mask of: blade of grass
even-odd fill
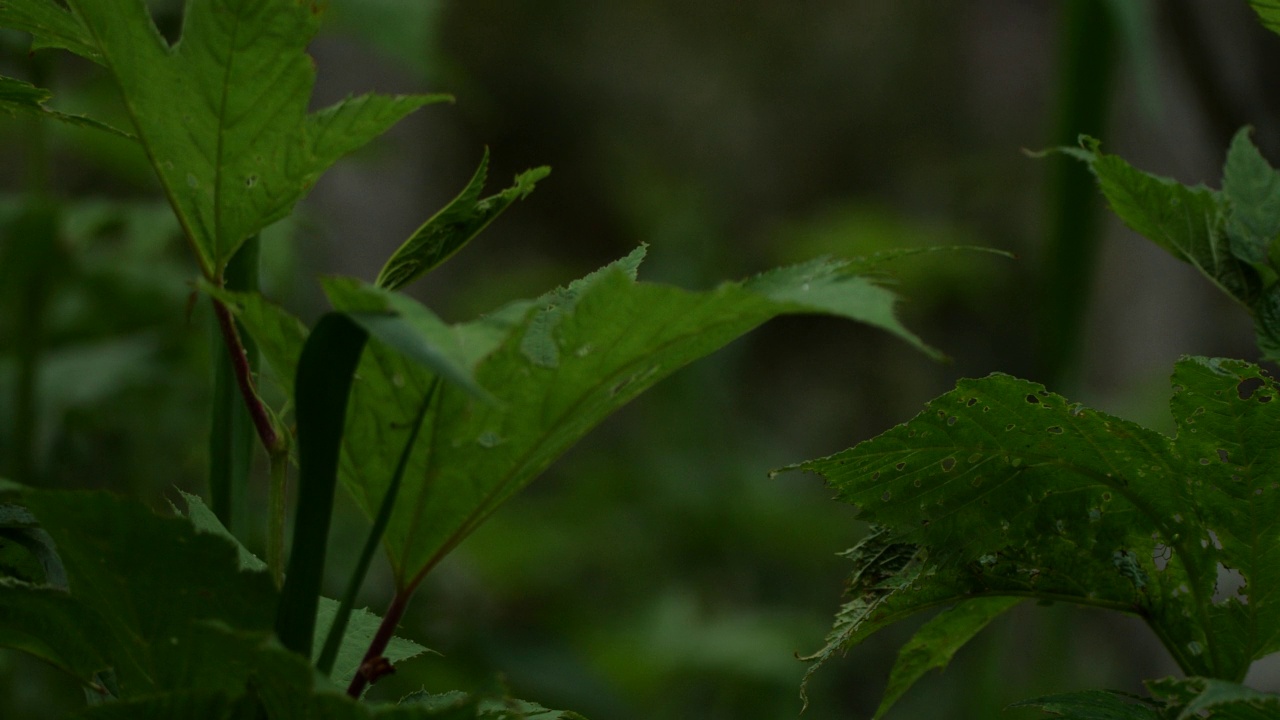
[[[209,496],[211,508],[225,527],[234,532],[236,519],[241,515],[256,441],[256,431],[237,385],[229,353],[219,350],[215,351],[213,414],[210,436]],[[225,289],[236,291],[252,291],[258,288],[259,238],[255,235],[246,242],[229,262],[225,278]],[[258,364],[258,351],[250,336],[241,328],[245,351],[251,369],[256,371]],[[223,339],[215,317],[213,329],[216,345],[222,345]]]
[[[1092,176],[1084,169],[1059,158],[1051,160],[1048,204],[1050,221],[1042,270],[1042,290],[1038,334],[1038,379],[1051,386],[1060,387],[1077,371],[1082,332],[1099,244],[1098,222],[1100,205]],[[1075,146],[1080,133],[1099,136],[1106,121],[1114,78],[1115,30],[1111,11],[1106,0],[1069,0],[1064,6],[1058,106],[1051,146]]]
[[[437,394],[440,382],[437,378],[427,391],[401,454],[395,471],[370,530],[360,557],[351,577],[316,665],[317,670],[326,676],[330,674],[344,635],[351,611],[372,559],[378,548],[392,512],[406,467],[427,412]]]
[[[336,484],[345,414],[355,371],[369,335],[343,313],[328,313],[318,321],[304,346],[298,365],[295,384],[299,473],[299,486],[291,553],[277,611],[276,632],[285,647],[310,658],[315,622]]]

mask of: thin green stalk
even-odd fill
[[[57,217],[50,190],[50,173],[51,161],[46,123],[39,119],[32,119],[25,124],[25,184],[27,207],[10,228],[9,251],[19,269],[12,278],[18,281],[15,332],[15,393],[12,422],[14,427],[12,474],[20,482],[37,485],[36,430],[39,426],[39,382],[40,364],[45,336],[45,318],[55,273],[52,269],[57,257]],[[28,63],[33,84],[42,87],[47,85],[52,69],[49,53],[32,53]]]
[[[222,524],[234,533],[243,510],[255,444],[255,430],[252,419],[238,388],[231,353],[214,352],[214,392],[209,452],[210,468],[209,472],[210,506]],[[255,235],[245,243],[228,264],[225,276],[225,288],[237,291],[252,291],[258,288],[259,240]],[[244,343],[244,352],[251,373],[257,371],[258,353],[253,341],[239,327]],[[222,332],[216,317],[213,332],[221,345]]]
[[[404,473],[427,412],[435,396],[439,383],[438,379],[432,383],[424,398],[402,451],[397,466],[372,525],[358,561],[353,571],[316,665],[317,670],[326,676],[330,674],[344,635],[350,614],[373,557],[377,550],[392,513]]]
[[[1061,387],[1077,372],[1083,329],[1099,246],[1099,201],[1093,178],[1086,167],[1065,158],[1050,159],[1048,214],[1050,221],[1041,278],[1041,304],[1038,322],[1038,379],[1052,387]],[[1080,133],[1101,137],[1112,97],[1116,35],[1114,20],[1105,0],[1067,0],[1064,9],[1058,105],[1051,146],[1074,146]]]

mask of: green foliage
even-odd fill
[[[999,375],[961,382],[955,390],[931,402],[916,418],[852,449],[793,467],[819,473],[878,530],[848,554],[856,566],[839,618],[825,648],[815,656],[818,664],[890,623],[937,605],[976,602],[986,596],[1030,597],[1089,605],[1135,614],[1147,622],[1187,674],[1240,681],[1252,661],[1280,650],[1280,607],[1270,600],[1280,587],[1275,559],[1280,547],[1280,507],[1271,434],[1279,421],[1276,382],[1255,366],[1239,361],[1187,358],[1175,366],[1171,409],[1178,431],[1172,438],[1066,400],[1039,385]],[[1221,569],[1235,572],[1244,584],[1233,592],[1219,587]]]
[[[1280,175],[1267,163],[1250,140],[1247,127],[1238,132],[1227,155],[1221,192],[1201,186],[1189,187],[1136,170],[1119,157],[1102,153],[1098,141],[1084,137],[1081,148],[1062,151],[1088,163],[1113,210],[1126,224],[1174,256],[1194,266],[1232,298],[1244,305],[1253,315],[1258,345],[1267,360],[1280,360],[1280,264],[1280,249],[1276,244],[1280,229]]]
[[[30,32],[41,45],[66,48],[104,66],[118,85],[138,138],[147,153],[206,276],[220,280],[227,262],[250,236],[287,215],[324,170],[342,156],[362,146],[417,107],[446,98],[438,95],[387,96],[372,94],[355,97],[313,113],[307,113],[315,70],[304,50],[320,24],[317,9],[311,2],[222,0],[191,0],[185,13],[182,39],[171,47],[157,31],[142,0],[110,3],[87,0],[72,1],[66,11],[51,0],[8,0],[0,9],[0,25]]]
[[[144,0],[2,0],[0,26],[31,33],[34,47],[66,49],[99,65],[119,91],[131,132],[152,166],[203,276],[199,284],[212,296],[225,358],[217,372],[211,470],[213,511],[195,496],[185,495],[188,518],[158,516],[134,502],[108,494],[3,486],[0,511],[0,645],[42,658],[87,686],[91,704],[76,716],[90,718],[391,717],[580,718],[501,694],[419,694],[395,706],[358,703],[365,686],[424,648],[392,634],[410,597],[429,570],[499,507],[612,412],[672,373],[780,314],[817,313],[865,322],[937,355],[895,320],[893,294],[863,274],[874,262],[824,260],[794,265],[700,293],[635,281],[644,248],[584,278],[533,300],[515,302],[475,321],[451,326],[397,290],[440,265],[549,173],[545,167],[519,174],[512,187],[482,199],[489,155],[459,196],[420,227],[386,263],[375,284],[333,277],[324,286],[335,309],[310,329],[255,292],[260,231],[288,215],[324,170],[416,109],[446,96],[367,94],[309,113],[315,69],[305,50],[320,25],[318,5],[294,0],[190,0],[182,4],[181,37],[171,42],[160,33]],[[335,489],[339,479],[374,525],[341,604],[321,597]],[[253,433],[272,462],[266,565],[249,553],[224,524],[249,479]],[[396,593],[383,618],[352,607],[379,539],[390,556]],[[49,91],[16,80],[0,79],[0,108],[110,130],[102,123],[49,109]],[[297,448],[299,487],[288,571],[281,580],[286,470],[292,449]],[[294,403],[270,409],[259,391],[253,348],[236,327],[249,333]],[[41,221],[38,250],[57,251],[58,214],[37,203],[14,222]],[[147,349],[126,344],[121,365],[136,369]],[[95,393],[94,383],[69,379],[74,392]],[[293,409],[297,443],[286,418]]]
[[[395,344],[371,343],[360,365],[344,438],[342,481],[359,506],[372,517],[385,494],[418,405],[436,376],[403,351],[415,338],[435,356],[451,357],[498,401],[479,398],[461,383],[445,384],[429,412],[385,536],[388,552],[401,587],[411,586],[500,505],[609,414],[680,367],[715,350],[775,315],[791,313],[824,313],[860,320],[920,343],[893,318],[894,295],[861,276],[848,274],[847,263],[824,261],[789,267],[700,294],[633,280],[643,249],[542,299],[511,304],[475,322],[449,327],[409,298],[342,279],[325,284],[335,308],[355,314],[367,326],[376,313],[395,313],[401,329],[415,329],[414,337],[393,336]],[[288,368],[295,350],[272,356],[268,348],[284,348],[288,341],[272,329],[291,324],[274,321],[255,326],[246,313],[241,316],[275,368]],[[246,305],[258,317],[274,317],[256,300]]]
[[[377,286],[391,290],[401,289],[440,265],[464,246],[516,200],[524,197],[533,191],[536,182],[546,177],[550,171],[546,166],[522,173],[515,180],[515,185],[493,196],[480,198],[487,175],[489,157],[487,148],[479,166],[469,183],[457,197],[415,231],[413,235],[389,258],[375,282]]]

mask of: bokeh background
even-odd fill
[[[270,295],[308,319],[324,310],[315,277],[332,272],[372,279],[389,253],[463,186],[488,146],[493,189],[527,167],[549,164],[554,173],[461,254],[412,290],[447,320],[459,321],[571,280],[647,242],[643,279],[699,288],[817,255],[849,256],[905,247],[972,245],[1012,252],[1014,260],[978,252],[924,254],[891,264],[906,323],[953,360],[937,365],[901,342],[850,323],[821,318],[780,319],[675,376],[615,416],[491,520],[427,580],[401,633],[441,653],[406,663],[372,692],[387,699],[418,689],[499,689],[601,720],[794,718],[807,654],[820,648],[848,569],[836,553],[856,543],[866,529],[811,476],[768,477],[772,468],[838,451],[907,419],[958,379],[1000,371],[1034,379],[1096,407],[1167,430],[1168,372],[1182,353],[1257,358],[1248,317],[1192,271],[1118,225],[1070,161],[1026,155],[1090,131],[1141,169],[1216,186],[1230,134],[1249,123],[1264,154],[1280,160],[1280,39],[1261,30],[1244,1],[810,0],[799,4],[753,0],[542,0],[331,0],[326,27],[311,49],[318,67],[317,107],[361,91],[453,93],[457,104],[427,107],[322,178],[296,216],[264,237],[264,282]],[[177,488],[204,489],[211,322],[204,298],[189,306],[196,273],[141,154],[125,142],[3,118],[0,134],[0,472],[59,487],[100,487],[135,494],[162,511]],[[890,718],[992,718],[1008,703],[1038,694],[1099,686],[1140,691],[1140,680],[1176,671],[1154,638],[1134,619],[1061,607],[1026,607],[1001,620],[902,701]],[[813,677],[807,719],[870,717],[907,626],[886,631]],[[57,108],[119,116],[110,85],[91,67],[65,55],[29,54],[23,36],[0,34],[0,71],[52,86]],[[79,702],[79,690],[40,664],[0,652],[0,705],[17,718],[56,717]],[[13,228],[31,185],[43,182],[64,205],[58,241],[35,247]],[[367,526],[347,507],[335,532],[335,589]],[[151,2],[162,31],[177,36],[181,3]],[[376,612],[390,594],[376,570],[364,599]],[[1275,672],[1261,666],[1250,679],[1262,689],[1280,689]]]

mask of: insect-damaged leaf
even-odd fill
[[[527,171],[517,176],[513,186],[497,194],[481,199],[487,173],[489,156],[486,148],[480,164],[469,183],[460,194],[434,216],[428,220],[391,256],[378,275],[375,285],[391,290],[397,290],[411,283],[441,264],[464,246],[516,200],[525,197],[533,190],[536,182],[549,175],[550,168],[542,167]]]
[[[1175,366],[1171,407],[1178,433],[1172,438],[1065,400],[1036,384],[1001,375],[960,382],[957,389],[933,401],[914,419],[847,451],[792,467],[817,472],[880,529],[849,554],[856,565],[844,605],[818,663],[888,624],[931,606],[983,596],[1043,597],[1135,613],[1152,626],[1186,673],[1239,679],[1252,661],[1280,649],[1280,607],[1268,600],[1280,589],[1280,486],[1275,485],[1280,460],[1272,450],[1280,438],[1280,388],[1257,367],[1240,361],[1186,358]],[[1218,586],[1219,573],[1234,574],[1244,585],[1237,590]]]
[[[143,144],[207,278],[220,278],[226,263],[249,236],[287,215],[325,169],[343,155],[368,142],[414,109],[447,98],[435,95],[364,95],[308,115],[315,71],[305,49],[319,26],[319,10],[313,3],[293,0],[189,0],[185,9],[182,38],[171,47],[155,28],[144,0],[69,0],[69,12],[51,0],[5,0],[0,24],[33,33],[38,44],[65,47],[102,64],[117,82],[139,141]]]

